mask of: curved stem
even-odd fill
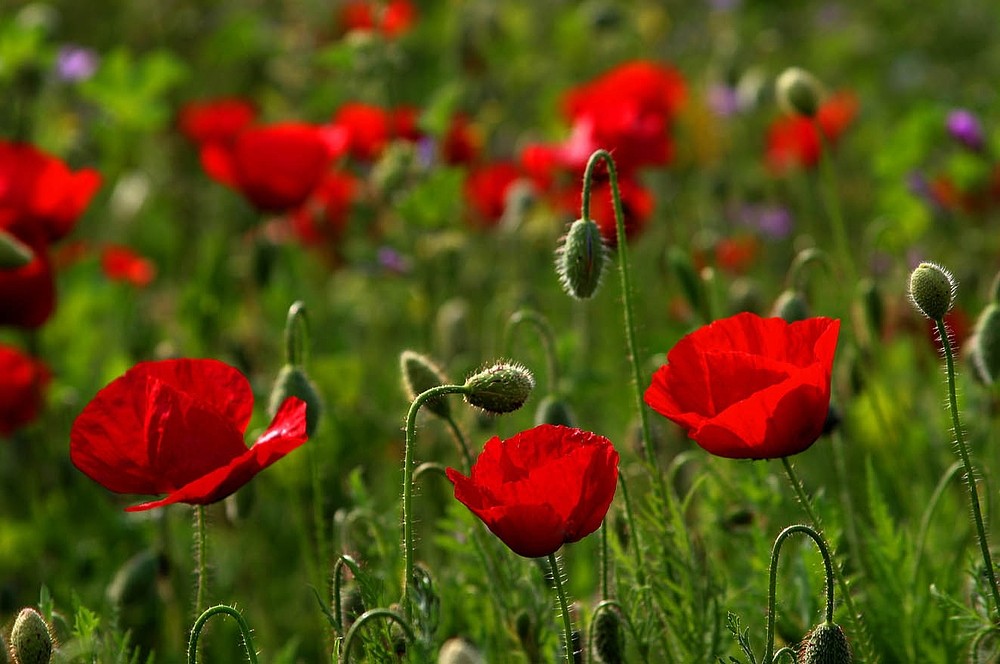
[[[993,602],[993,613],[1000,611],[1000,591],[998,587],[977,490],[975,472],[965,440],[958,409],[953,352],[951,346],[951,341],[943,320],[939,318],[935,321],[942,345],[945,351],[949,398],[949,405],[956,439],[955,443],[960,455],[965,473],[965,478],[982,555]]]
[[[308,323],[304,301],[295,301],[289,309],[284,332],[285,352],[285,359],[288,364],[295,366],[301,366],[305,361],[306,351],[308,344]]]
[[[559,382],[558,360],[555,345],[555,336],[552,328],[547,319],[538,312],[527,309],[520,309],[510,316],[507,322],[504,337],[504,347],[506,355],[510,355],[513,333],[517,326],[524,323],[530,324],[537,332],[542,343],[547,365],[548,392],[553,393],[557,391]]]
[[[384,608],[377,608],[365,612],[356,620],[346,635],[343,642],[341,654],[341,660],[342,664],[347,664],[350,658],[351,648],[356,635],[362,626],[363,626],[369,621],[376,618],[385,618],[397,623],[402,629],[407,639],[412,643],[414,640],[414,634],[411,626],[405,618],[392,610]]]
[[[914,550],[914,565],[911,577],[911,587],[915,588],[918,580],[924,549],[932,515],[936,509],[948,485],[955,476],[963,467],[962,461],[955,461],[945,472],[940,479],[928,501],[927,505],[922,516]]]
[[[195,526],[195,554],[196,588],[195,613],[201,612],[204,606],[207,581],[206,560],[206,526],[205,509],[203,505],[196,505],[194,510]]]
[[[333,613],[335,620],[335,626],[339,635],[343,633],[342,588],[342,572],[344,567],[347,566],[354,568],[357,564],[352,557],[346,554],[342,554],[337,560],[334,566],[332,574],[333,578]]]
[[[444,465],[436,462],[425,462],[416,467],[413,476],[413,481],[416,482],[425,474],[436,474],[443,478],[447,479],[446,469]]]
[[[208,619],[215,615],[226,614],[230,616],[236,621],[242,636],[244,648],[249,662],[256,664],[258,661],[252,638],[252,631],[241,613],[234,608],[224,605],[218,605],[205,610],[195,622],[190,633],[187,657],[188,664],[197,664],[197,646],[203,629]]]
[[[787,656],[791,660],[793,664],[796,664],[797,660],[797,656],[795,650],[787,646],[782,648],[775,653],[773,658],[770,662],[776,662],[783,656]]]
[[[422,405],[431,398],[448,394],[467,393],[467,388],[459,385],[442,385],[428,389],[417,396],[411,404],[407,414],[405,426],[405,443],[401,508],[403,525],[403,544],[404,566],[403,593],[401,602],[406,616],[410,616],[411,609],[409,599],[409,591],[414,569],[413,521],[411,504],[412,500],[413,450],[414,446],[416,417]]]
[[[588,649],[592,649],[595,642],[594,635],[594,631],[599,614],[613,609],[617,611],[624,620],[629,632],[636,641],[639,642],[638,634],[629,616],[620,602],[614,600],[606,599],[598,603],[593,611],[588,629],[587,641]],[[643,649],[640,649],[640,654],[644,662],[649,661]]]
[[[829,550],[825,541],[817,531],[811,527],[803,524],[797,524],[788,527],[781,531],[775,540],[772,550],[769,569],[769,580],[765,655],[762,661],[766,663],[772,662],[776,657],[773,652],[774,644],[776,590],[778,560],[781,548],[785,540],[794,533],[803,533],[814,540],[823,558],[825,570],[827,600],[826,605],[825,621],[829,623],[833,622],[834,598],[834,590],[833,586],[834,578],[832,561]]]
[[[444,418],[462,456],[465,465],[464,470],[469,471],[473,463],[473,458],[469,448],[468,442],[463,432],[453,417],[449,413],[449,417]]]
[[[560,608],[564,633],[564,641],[565,647],[564,652],[566,664],[573,664],[574,660],[574,651],[572,637],[572,626],[569,608],[562,580],[562,573],[555,553],[551,553],[548,557],[550,571]]]

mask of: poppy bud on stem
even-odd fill
[[[53,649],[53,642],[49,627],[42,616],[33,608],[23,608],[15,620],[10,636],[11,653],[18,664],[48,664],[51,658]]]

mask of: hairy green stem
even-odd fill
[[[222,605],[218,605],[205,610],[198,618],[192,628],[189,639],[187,658],[188,664],[197,664],[197,646],[203,629],[208,619],[216,615],[225,614],[230,616],[236,621],[242,636],[244,648],[249,662],[253,664],[257,664],[258,661],[252,638],[252,631],[241,613],[233,607]]]
[[[284,332],[285,356],[286,362],[294,366],[301,366],[305,361],[306,351],[308,344],[308,322],[305,305],[302,301],[295,301],[288,310]]]
[[[536,311],[528,309],[520,309],[510,316],[505,327],[504,340],[505,354],[510,355],[514,332],[517,326],[526,323],[533,327],[537,332],[542,344],[544,354],[546,359],[548,393],[554,393],[558,390],[559,378],[559,370],[555,344],[555,337],[552,327],[544,316]]]
[[[398,624],[402,629],[408,641],[412,643],[414,640],[414,632],[407,619],[392,610],[384,608],[378,608],[367,611],[359,616],[345,636],[342,646],[341,653],[341,664],[347,664],[350,658],[351,647],[361,627],[371,620],[378,618],[385,618]]]
[[[554,552],[548,555],[550,571],[560,608],[563,626],[565,647],[564,652],[566,664],[573,664],[574,660],[574,650],[572,636],[572,626],[568,603],[562,579],[562,575],[558,560]]]
[[[206,524],[205,509],[203,505],[196,505],[194,510],[195,530],[195,559],[196,589],[195,614],[199,613],[204,609],[207,580],[206,545]]]

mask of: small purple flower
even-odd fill
[[[402,275],[408,273],[411,268],[411,263],[409,259],[392,248],[387,246],[378,248],[377,255],[378,264],[386,271],[395,274]]]
[[[93,50],[75,45],[66,45],[61,47],[57,55],[56,70],[57,76],[62,80],[68,82],[77,82],[86,80],[93,76],[97,69],[99,62],[99,57]]]
[[[771,239],[781,239],[786,237],[791,233],[794,221],[791,213],[786,207],[766,204],[748,204],[742,206],[737,213],[739,222],[745,226],[755,229],[763,235]]]
[[[709,108],[716,116],[725,118],[734,116],[743,110],[737,90],[730,86],[720,83],[714,83],[709,86],[706,96],[706,101]]]
[[[984,138],[981,125],[977,117],[969,111],[964,109],[955,109],[948,114],[946,122],[947,131],[952,138],[970,150],[976,152],[982,151],[984,145]]]

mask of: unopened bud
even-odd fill
[[[52,638],[47,624],[40,614],[32,608],[24,608],[19,613],[13,626],[10,637],[11,652],[17,664],[46,664],[50,663],[53,647]]]
[[[571,427],[575,427],[576,418],[566,401],[554,395],[548,395],[539,402],[535,415],[535,425],[545,424],[560,425]]]
[[[802,664],[851,664],[853,660],[851,648],[841,627],[834,623],[824,622],[813,629],[800,646],[798,661]]]
[[[592,220],[577,219],[573,223],[556,252],[556,270],[565,292],[575,299],[586,299],[592,297],[599,286],[607,253],[607,249],[598,225]]]
[[[306,434],[311,437],[314,433],[323,409],[322,400],[316,387],[308,377],[302,367],[297,365],[286,364],[281,369],[271,391],[268,409],[269,414],[273,417],[287,398],[293,396],[298,398],[306,403]]]
[[[771,311],[771,316],[775,317],[779,317],[790,323],[804,320],[809,317],[809,308],[803,293],[796,289],[786,289],[779,296],[773,305]]]
[[[513,362],[501,361],[481,370],[468,378],[464,386],[467,390],[465,398],[468,403],[489,413],[500,414],[511,412],[520,408],[526,401],[534,387],[534,379],[530,371],[521,365]]]
[[[447,384],[451,382],[440,367],[426,356],[411,350],[404,350],[400,356],[400,366],[404,390],[411,401],[419,395],[429,389]],[[425,401],[423,406],[436,415],[447,420],[450,416],[450,405],[444,396],[437,396]]]
[[[618,613],[612,610],[604,610],[595,617],[594,634],[594,649],[600,662],[604,664],[620,664],[625,661],[623,655],[622,632],[622,622]]]
[[[792,67],[785,70],[778,78],[775,85],[778,104],[786,113],[810,118],[814,118],[817,114],[824,94],[822,85],[814,75],[807,71],[797,67]]]
[[[484,658],[472,644],[461,638],[451,638],[444,643],[439,652],[437,662],[439,664],[485,664]]]
[[[935,321],[940,321],[951,308],[956,290],[956,283],[951,273],[939,265],[928,262],[923,262],[912,272],[909,281],[909,295],[912,302],[925,316]]]

